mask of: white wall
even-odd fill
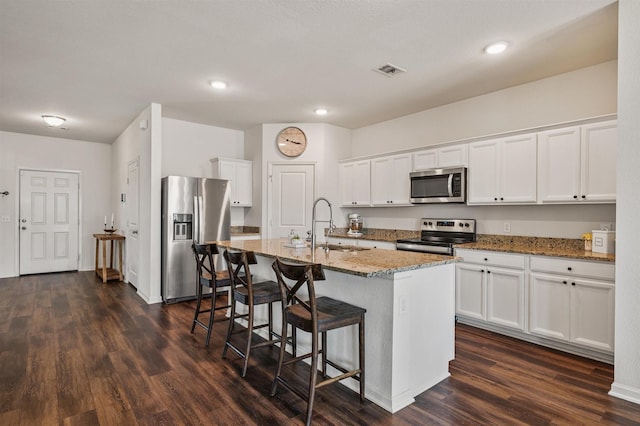
[[[617,61],[612,61],[587,68],[510,88],[354,130],[351,157],[367,156],[472,138],[615,113],[617,109]],[[600,228],[600,223],[615,223],[616,207],[612,204],[606,205],[520,206],[489,206],[423,205],[406,208],[377,208],[343,209],[345,213],[356,212],[364,216],[364,227],[405,229],[416,230],[420,217],[441,217],[474,218],[478,221],[478,234],[505,234],[504,225],[507,221],[511,227],[510,235],[578,238],[585,232]]]
[[[211,126],[162,117],[162,159],[161,176],[175,175],[180,176],[213,177],[213,171],[210,159],[217,157],[244,159],[244,132],[236,130]],[[244,225],[244,216],[247,208],[233,207],[231,211],[231,225],[236,226]]]
[[[605,63],[472,98],[354,130],[351,157],[356,157],[414,148],[464,139],[534,127],[614,113],[617,111],[617,61],[610,61]]]
[[[640,261],[640,249],[638,245],[638,237],[640,233],[640,223],[637,218],[640,210],[640,169],[640,145],[637,140],[640,133],[640,80],[637,73],[640,68],[640,33],[638,25],[640,21],[640,3],[636,0],[619,0],[619,40],[618,133],[619,137],[618,154],[618,197],[616,253],[616,298],[614,378],[611,394],[640,404]]]
[[[268,200],[266,195],[268,191],[268,163],[315,163],[316,167],[315,188],[315,197],[325,197],[336,206],[339,204],[338,177],[338,160],[347,155],[350,149],[351,132],[350,130],[327,124],[307,123],[278,123],[261,125],[259,131],[252,129],[251,143],[253,147],[260,143],[261,159],[254,158],[254,172],[256,162],[261,163],[261,181],[257,182],[258,186],[254,186],[254,192],[258,191],[263,195],[260,206],[256,205],[254,196],[254,205],[253,209],[260,208],[260,212],[252,212],[252,220],[260,214],[260,223],[264,228],[268,222]],[[305,132],[307,139],[307,147],[301,155],[293,159],[282,155],[278,150],[275,143],[278,133],[284,128],[289,126],[297,126]]]
[[[160,286],[160,205],[161,124],[161,106],[157,104],[151,104],[126,128],[112,145],[112,177],[111,205],[113,209],[118,211],[117,223],[123,223],[126,219],[124,205],[119,204],[119,193],[127,193],[127,164],[139,157],[139,205],[139,257],[137,283],[137,292],[148,303],[156,303],[161,301]],[[148,126],[143,130],[139,124],[144,120]]]
[[[80,255],[80,270],[94,270],[95,241],[91,235],[102,230],[104,216],[112,211],[109,203],[111,166],[111,145],[58,138],[6,132],[0,132],[0,192],[8,190],[11,195],[4,197],[0,196],[0,215],[10,217],[9,223],[0,223],[0,278],[19,275],[18,242],[19,184],[17,171],[22,168],[73,171],[80,172]]]

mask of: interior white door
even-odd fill
[[[20,233],[19,242],[20,250],[19,271],[20,275],[74,270],[78,270],[79,200],[79,177],[77,173],[24,170],[20,172]]]
[[[292,229],[302,238],[306,237],[307,231],[311,229],[312,210],[314,198],[315,165],[311,164],[287,164],[285,165],[271,165],[271,170],[269,184],[269,221],[268,238],[274,238],[287,237]]]
[[[140,249],[138,232],[139,226],[139,158],[128,163],[127,176],[126,222],[126,281],[137,288],[137,276],[139,265]]]

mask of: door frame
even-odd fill
[[[20,276],[20,234],[19,230],[20,226],[19,222],[20,218],[20,201],[21,197],[20,186],[20,178],[22,170],[23,171],[47,172],[77,174],[78,176],[78,248],[77,271],[83,270],[81,267],[83,263],[83,249],[82,240],[84,219],[83,218],[83,175],[81,170],[40,168],[30,167],[16,167],[15,193],[17,194],[15,205],[14,214],[15,219],[14,238],[15,243],[14,248],[16,255],[14,259],[14,266],[15,276]]]
[[[271,161],[267,163],[267,211],[266,222],[267,226],[266,239],[272,239],[272,225],[271,227],[272,216],[273,176],[273,166],[313,166],[313,196],[312,198],[314,201],[318,192],[318,183],[317,174],[318,166],[317,162],[311,161]],[[309,206],[310,210],[313,206]]]

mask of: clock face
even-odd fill
[[[296,127],[287,127],[278,134],[276,141],[277,147],[280,152],[286,156],[291,157],[296,157],[302,154],[306,148],[307,142],[305,133],[300,129]]]

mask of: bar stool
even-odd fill
[[[227,335],[222,355],[224,359],[229,348],[244,359],[241,376],[245,378],[251,350],[257,348],[268,346],[281,342],[280,336],[273,331],[273,310],[272,303],[281,300],[280,290],[276,281],[266,281],[254,283],[250,270],[249,264],[258,264],[254,253],[250,251],[233,251],[225,250],[223,254],[231,281],[231,312]],[[234,335],[235,320],[240,318],[247,318],[247,328],[235,331],[237,333],[247,332],[247,342],[244,351],[230,341],[233,333]],[[255,313],[255,305],[268,304],[268,322],[260,325],[254,325]],[[252,344],[253,331],[268,326],[268,341]],[[248,307],[248,312],[244,314],[238,314],[236,308],[236,301]],[[295,347],[295,338],[291,346]]]
[[[216,307],[216,299],[218,292],[221,288],[227,288],[232,284],[227,271],[216,272],[213,256],[219,253],[218,249],[216,244],[197,244],[193,243],[192,248],[196,260],[197,276],[197,300],[194,318],[191,329],[192,334],[197,324],[207,331],[205,346],[209,346],[212,329],[216,310],[228,309],[231,305],[220,306]],[[206,295],[202,293],[204,288],[211,289],[211,309],[201,309],[201,304],[202,300]],[[207,323],[202,322],[198,318],[201,313],[209,313],[209,318]],[[229,318],[225,317],[215,320],[215,322],[225,321]]]
[[[311,422],[315,392],[317,388],[351,377],[360,382],[360,400],[364,402],[365,374],[365,324],[364,319],[365,309],[327,297],[316,297],[313,281],[326,279],[321,264],[287,264],[276,258],[272,266],[275,272],[280,287],[283,323],[282,328],[282,340],[286,339],[287,324],[305,331],[311,333],[312,349],[311,353],[291,358],[284,363],[285,346],[281,344],[278,365],[271,391],[271,396],[275,395],[279,383],[308,402],[306,418],[306,426]],[[327,359],[326,355],[327,343],[326,331],[358,324],[359,338],[359,369],[348,370]],[[311,367],[308,391],[306,395],[291,385],[282,375],[282,366],[298,362],[311,356]],[[339,376],[328,378],[326,372],[327,364],[342,372]],[[318,353],[322,355],[321,367],[323,380],[317,383],[318,365]],[[308,291],[308,301],[303,300],[297,293],[304,286]],[[321,334],[322,348],[318,349],[318,333]]]

